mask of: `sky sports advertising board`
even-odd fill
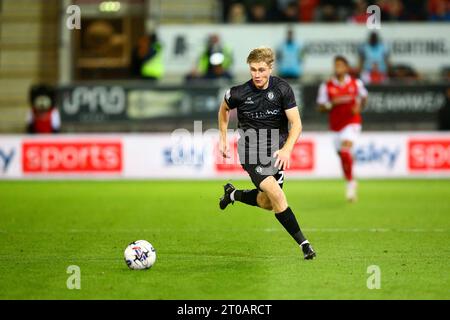
[[[210,134],[197,136],[174,137],[169,134],[146,134],[142,135],[124,134],[113,135],[70,135],[48,136],[0,136],[0,179],[28,179],[69,178],[92,179],[100,178],[121,179],[212,179],[230,177],[237,179],[246,178],[246,173],[241,169],[237,154],[237,134],[230,139],[231,158],[224,160],[219,156],[216,135]],[[441,177],[450,177],[450,134],[426,132],[378,133],[371,132],[362,134],[354,149],[355,159],[355,173],[360,178]],[[340,178],[339,160],[334,149],[332,134],[308,132],[304,134],[295,147],[292,154],[292,166],[287,173],[287,177],[292,179],[313,178]]]

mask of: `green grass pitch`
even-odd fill
[[[236,203],[223,212],[218,209],[218,199],[222,192],[222,181],[48,181],[0,182],[0,299],[450,299],[450,180],[360,180],[360,201],[352,205],[344,201],[344,182],[335,180],[319,181],[293,181],[288,178],[284,186],[288,199],[304,231],[316,250],[319,257],[312,261],[304,261],[299,249],[270,212]],[[146,238],[157,249],[157,260],[152,269],[144,271],[129,271],[123,259],[123,252],[128,242]],[[69,290],[66,286],[69,265],[78,265],[81,271],[81,290]],[[367,267],[377,264],[381,271],[381,288],[369,290],[367,286]],[[251,188],[248,181],[234,181],[237,187]]]

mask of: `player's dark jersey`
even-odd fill
[[[288,119],[284,111],[297,106],[291,86],[286,81],[278,77],[272,76],[269,79],[269,85],[267,89],[262,90],[255,87],[252,79],[241,85],[235,86],[228,90],[225,95],[225,100],[230,109],[237,109],[238,127],[241,131],[241,138],[238,143],[239,155],[243,164],[243,157],[245,154],[245,162],[248,163],[249,153],[258,154],[258,158],[263,154],[268,156],[283,146],[288,136]],[[251,131],[257,132],[257,143],[252,143],[248,136],[243,138],[243,133],[245,134]],[[270,139],[275,130],[279,139]]]
[[[239,86],[235,86],[228,90],[225,96],[225,100],[231,110],[237,107],[237,112],[239,128],[243,130],[252,129],[258,130],[261,129],[279,129],[281,133],[288,133],[288,121],[284,110],[296,107],[296,101],[291,87],[286,81],[278,77],[271,76],[269,80],[269,85],[267,89],[262,90],[255,88],[252,79]]]

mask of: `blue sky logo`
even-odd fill
[[[363,145],[358,145],[355,149],[355,159],[358,164],[362,165],[374,163],[378,163],[386,167],[391,170],[395,165],[397,161],[398,157],[400,153],[400,147],[398,146],[394,147],[390,146],[378,146],[373,142]]]
[[[1,148],[0,149],[0,172],[6,173],[8,169],[15,154],[15,150],[13,149],[12,149],[8,152]]]
[[[204,163],[204,147],[196,147],[195,145],[185,146],[178,144],[174,145],[163,150],[164,154],[163,154],[166,166],[174,166],[178,165],[189,166],[199,168],[203,167]]]

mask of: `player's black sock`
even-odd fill
[[[234,199],[235,201],[239,201],[252,206],[257,206],[257,198],[258,192],[257,188],[252,190],[236,190],[234,193]]]
[[[296,218],[289,206],[286,210],[280,213],[275,214],[275,215],[278,220],[283,226],[299,245],[303,243],[306,239],[302,233],[299,226]]]

